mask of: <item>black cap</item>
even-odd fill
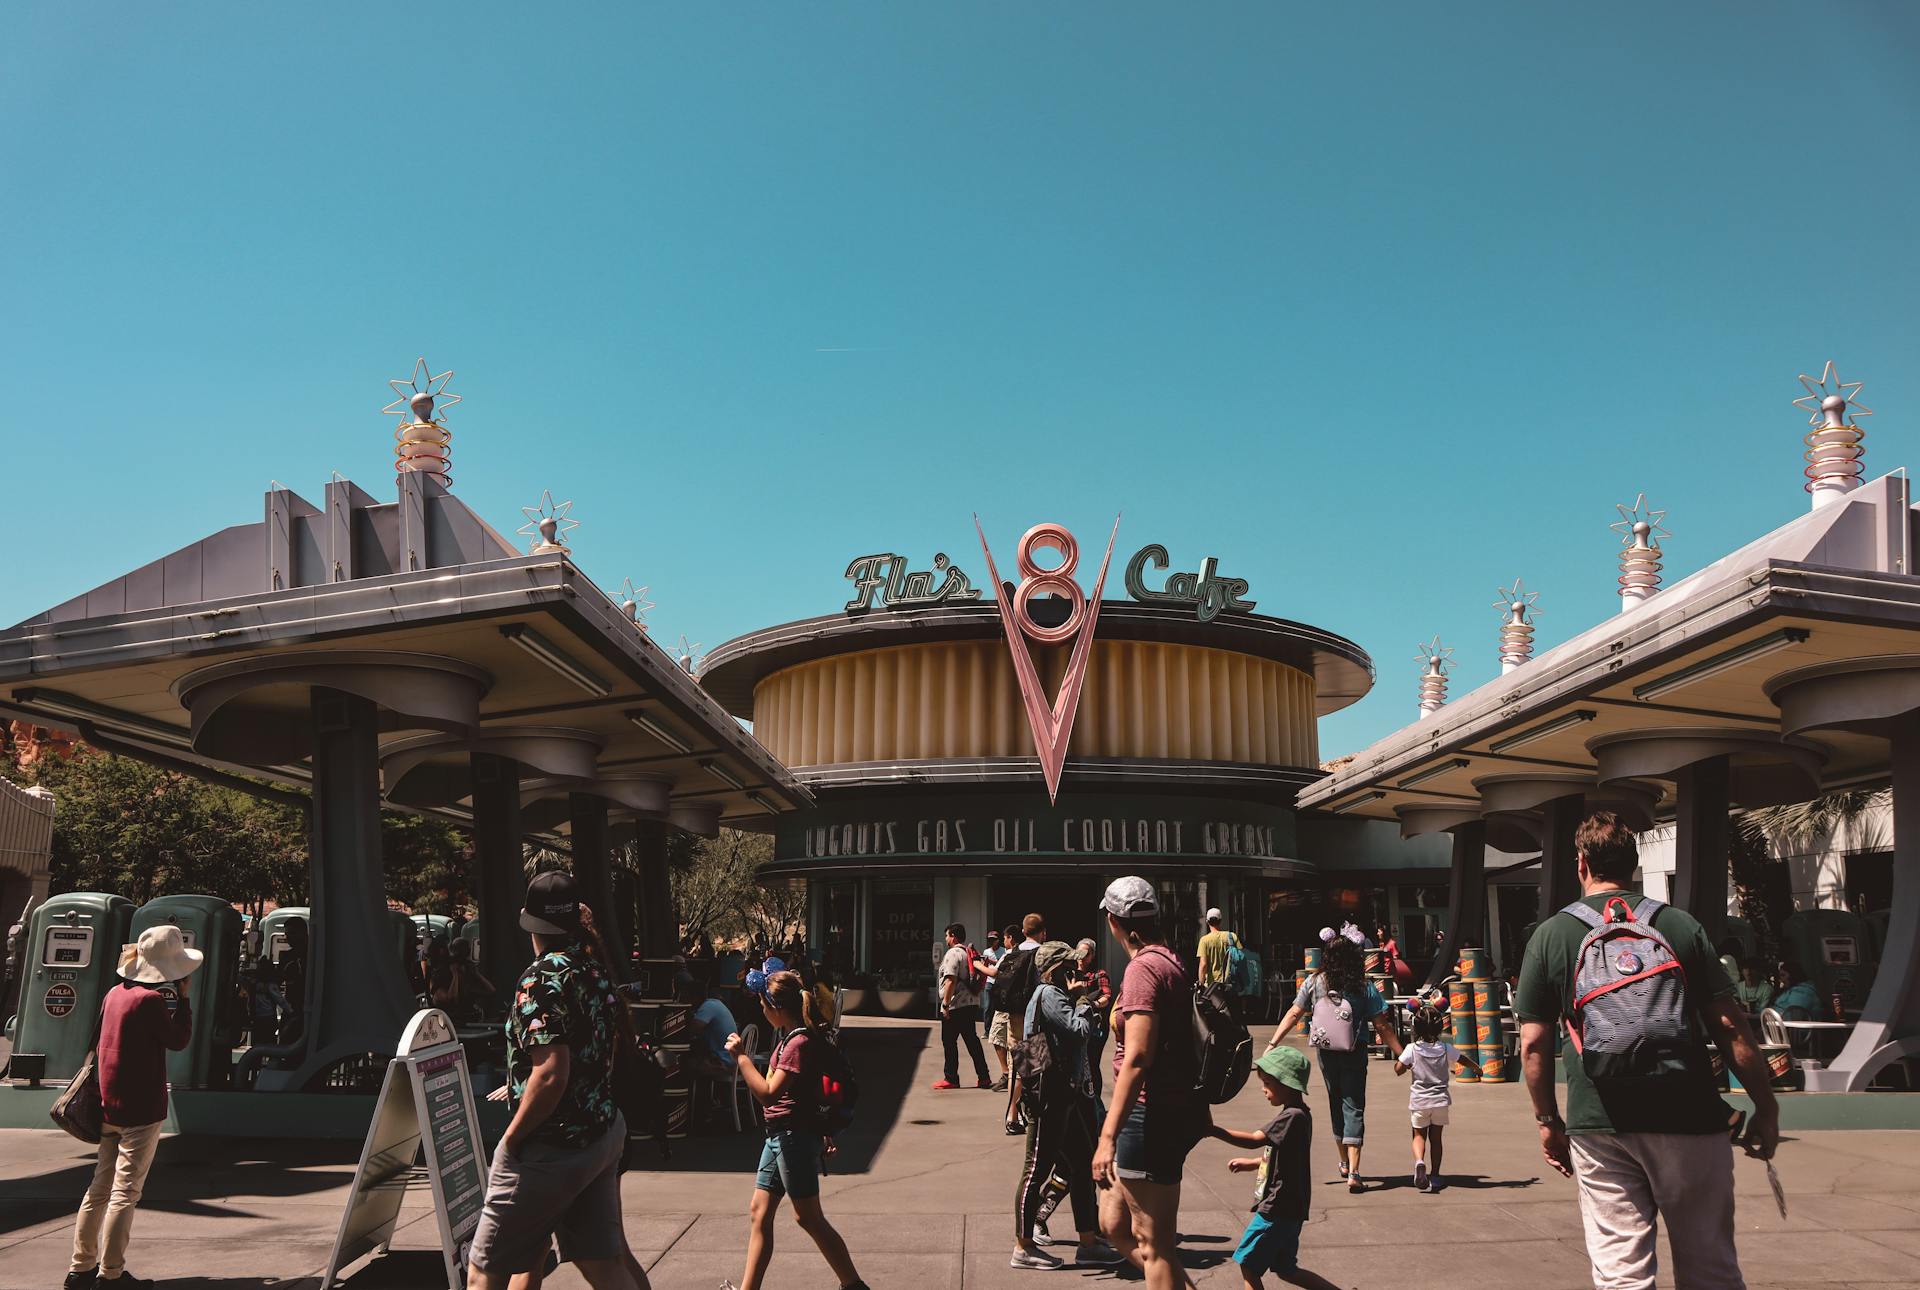
[[[547,936],[572,936],[580,931],[580,901],[578,885],[571,875],[561,870],[548,870],[535,875],[529,882],[519,921],[523,930]]]

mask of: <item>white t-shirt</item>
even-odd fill
[[[979,996],[970,986],[968,967],[968,952],[964,946],[956,945],[947,950],[942,960],[939,975],[942,980],[952,978],[954,983],[949,1005],[954,1008],[977,1006],[980,1001]]]
[[[1411,1080],[1409,1110],[1429,1110],[1449,1107],[1451,1102],[1449,1089],[1450,1069],[1460,1056],[1458,1050],[1448,1042],[1416,1042],[1405,1045],[1399,1061],[1409,1069]]]

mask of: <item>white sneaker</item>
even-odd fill
[[[1425,1190],[1428,1176],[1428,1166],[1424,1160],[1417,1160],[1414,1165],[1413,1174],[1414,1185],[1417,1189]]]
[[[1042,1250],[1029,1251],[1016,1245],[1012,1253],[1009,1266],[1018,1269],[1053,1270],[1064,1266],[1063,1260]]]
[[[1055,1243],[1048,1230],[1047,1224],[1044,1220],[1035,1223],[1031,1233],[1031,1238],[1035,1244],[1043,1247],[1050,1246]]]

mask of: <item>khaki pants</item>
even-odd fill
[[[1654,1290],[1656,1271],[1656,1215],[1665,1222],[1672,1251],[1674,1284],[1689,1290],[1745,1290],[1735,1251],[1732,1146],[1726,1134],[1625,1133],[1616,1135],[1580,1134],[1569,1139],[1595,1290]]]
[[[78,1212],[70,1271],[85,1271],[97,1268],[102,1279],[117,1279],[122,1275],[135,1207],[139,1203],[163,1125],[161,1121],[145,1125],[129,1127],[103,1125],[93,1178]],[[105,1230],[103,1251],[100,1244],[103,1222]]]

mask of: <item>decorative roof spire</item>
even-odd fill
[[[564,540],[564,533],[579,526],[579,521],[569,518],[568,513],[574,502],[570,499],[555,505],[550,490],[543,490],[541,502],[537,507],[521,507],[529,522],[518,529],[517,534],[531,537],[530,554],[568,554],[570,549]]]
[[[1631,508],[1623,504],[1615,504],[1622,519],[1608,526],[1622,535],[1623,548],[1619,558],[1619,592],[1624,610],[1651,597],[1659,590],[1663,555],[1657,539],[1673,536],[1661,525],[1667,511],[1649,508],[1642,491]]]
[[[629,577],[623,580],[621,592],[620,605],[623,614],[643,632],[648,631],[643,615],[656,605],[646,598],[650,586],[642,586],[636,589]]]
[[[1500,588],[1494,607],[1502,611],[1502,623],[1499,634],[1499,656],[1503,674],[1511,671],[1529,661],[1533,655],[1535,606],[1540,593],[1524,591],[1523,580],[1517,578],[1512,588]]]
[[[1828,360],[1818,380],[1804,373],[1797,377],[1808,393],[1792,402],[1810,413],[1809,424],[1814,428],[1804,436],[1807,481],[1804,487],[1811,495],[1813,507],[1822,506],[1861,484],[1864,432],[1853,418],[1872,415],[1872,411],[1855,401],[1865,382],[1841,382],[1832,360]]]
[[[1454,651],[1452,647],[1443,647],[1437,635],[1431,643],[1420,644],[1415,659],[1423,665],[1419,696],[1420,716],[1429,716],[1445,704],[1449,669]]]
[[[453,369],[432,376],[423,356],[419,358],[409,380],[389,380],[389,384],[398,397],[381,411],[402,418],[396,432],[395,464],[397,474],[424,473],[450,488],[450,450],[451,432],[444,421],[450,408],[464,400],[461,395],[445,393]]]
[[[683,634],[679,638],[676,653],[677,659],[682,671],[690,675],[696,674],[698,665],[698,654],[702,647],[698,642],[689,643],[688,637]]]

